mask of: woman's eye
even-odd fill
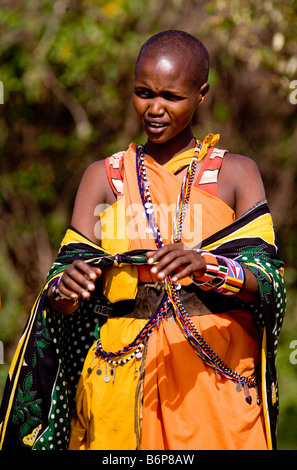
[[[148,98],[152,95],[151,94],[149,90],[135,90],[134,92],[136,95],[137,96],[141,98]]]
[[[154,98],[155,95],[154,94],[151,90],[147,89],[137,89],[133,91],[137,97],[144,99],[150,99]],[[168,101],[180,101],[184,99],[182,96],[173,94],[174,93],[166,92],[165,92],[160,95],[163,99],[164,99]]]
[[[169,93],[165,94],[163,96],[166,100],[173,101],[179,101],[183,100],[183,97]]]

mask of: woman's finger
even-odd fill
[[[173,281],[178,280],[195,272],[201,275],[205,272],[205,263],[202,257],[198,254],[196,250],[185,249],[184,245],[180,243],[165,246],[156,252],[148,253],[149,259],[151,262],[155,263],[151,270],[152,273],[156,275],[159,279],[163,279],[170,274],[174,275]]]
[[[101,270],[98,268],[94,268],[90,266],[86,263],[82,261],[77,261],[70,266],[66,268],[60,280],[59,285],[59,291],[64,295],[73,298],[81,296],[85,298],[90,296],[89,292],[95,290],[95,285],[94,283],[98,277],[102,274]]]

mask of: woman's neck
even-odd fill
[[[195,147],[195,139],[193,134],[186,139],[179,139],[178,136],[164,143],[155,143],[149,140],[147,142],[145,146],[145,153],[149,155],[157,161],[160,165],[164,165],[171,159],[185,151]]]

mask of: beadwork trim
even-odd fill
[[[206,270],[204,274],[198,278],[194,274],[191,276],[194,283],[199,287],[204,290],[213,290],[223,284],[225,280],[228,273],[228,269],[226,265],[219,263],[219,258],[209,252],[198,249],[197,251],[203,258],[206,264]]]
[[[217,256],[205,250],[198,249],[197,252],[204,258],[206,265],[206,272],[201,276],[197,278],[192,274],[192,280],[197,286],[203,290],[212,290],[228,296],[236,295],[243,289],[245,281],[245,274],[243,269],[239,263],[235,260],[221,256]]]
[[[59,283],[62,276],[62,273],[61,275],[57,277],[53,285],[52,286],[52,293],[54,300],[62,305],[68,305],[68,306],[72,304],[73,306],[78,304],[80,300],[76,299],[74,300],[62,294],[59,289]]]

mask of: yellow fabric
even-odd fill
[[[256,238],[260,237],[266,242],[272,245],[275,245],[275,236],[273,228],[273,224],[272,219],[270,214],[265,214],[257,219],[257,220],[245,225],[238,230],[232,233],[232,235],[222,238],[218,244],[218,242],[209,245],[204,249],[211,250],[224,243],[231,239],[238,238],[238,239],[243,238],[247,236]]]
[[[77,232],[73,230],[69,229],[68,229],[65,234],[64,238],[63,238],[61,243],[61,247],[68,244],[73,243],[86,243],[86,238],[82,236]],[[92,246],[96,248],[98,248],[98,246],[89,240],[88,243],[89,244]],[[104,250],[103,246],[102,249]]]
[[[125,222],[125,213],[124,200],[121,199],[101,213],[100,218],[102,238],[101,248],[107,253],[113,254],[126,252],[130,250],[128,237],[126,237]],[[118,267],[105,268],[103,275],[103,292],[110,302],[115,302],[135,298],[137,293],[138,275],[137,268],[133,266]],[[86,243],[86,239],[78,233],[70,229],[68,229],[62,241],[61,246],[76,242]],[[98,248],[93,242],[87,241],[92,246]]]
[[[120,198],[117,202],[110,206],[100,215],[101,231],[101,246],[111,254],[122,253],[130,250],[130,247],[126,232],[126,219],[124,198]],[[133,266],[128,266],[124,267],[113,267],[105,269],[103,273],[103,293],[112,303],[123,300],[134,299],[137,293],[138,277],[137,267]]]
[[[266,328],[264,328],[263,333],[262,342],[261,357],[262,365],[261,369],[262,377],[261,376],[262,381],[262,385],[263,407],[263,412],[265,424],[267,432],[266,434],[267,436],[267,441],[268,449],[272,451],[272,443],[271,436],[269,431],[270,427],[269,422],[269,415],[267,405],[268,401],[266,397],[266,386],[265,388],[266,381],[265,377],[266,365],[266,353],[267,349],[266,342]]]
[[[101,232],[101,246],[107,251],[112,254],[121,253],[129,250],[129,241],[126,234],[126,220],[125,213],[124,198],[119,198],[114,204],[110,206],[104,211],[100,214]]]
[[[176,156],[162,166],[169,171],[174,174],[178,172],[182,168],[188,165],[193,157],[193,149],[190,149]],[[211,135],[206,137],[202,144],[201,149],[199,153],[198,160],[199,161],[203,159],[207,153],[208,148],[215,145],[219,140],[220,136],[219,134]]]
[[[94,345],[88,353],[77,389],[77,397],[76,412],[72,420],[69,450],[123,450],[136,449],[136,437],[134,432],[134,419],[135,391],[138,380],[138,375],[135,371],[135,366],[139,369],[141,360],[130,360],[122,367],[117,366],[114,384],[112,376],[109,383],[103,382],[107,366],[108,374],[112,366],[106,364],[101,360],[100,367],[103,375],[97,375],[99,362],[97,358],[92,362],[94,356]],[[139,320],[124,318],[113,318],[103,325],[100,333],[103,349],[116,351],[127,345],[140,331],[144,326],[147,320]],[[91,363],[93,371],[90,375],[87,370]]]

